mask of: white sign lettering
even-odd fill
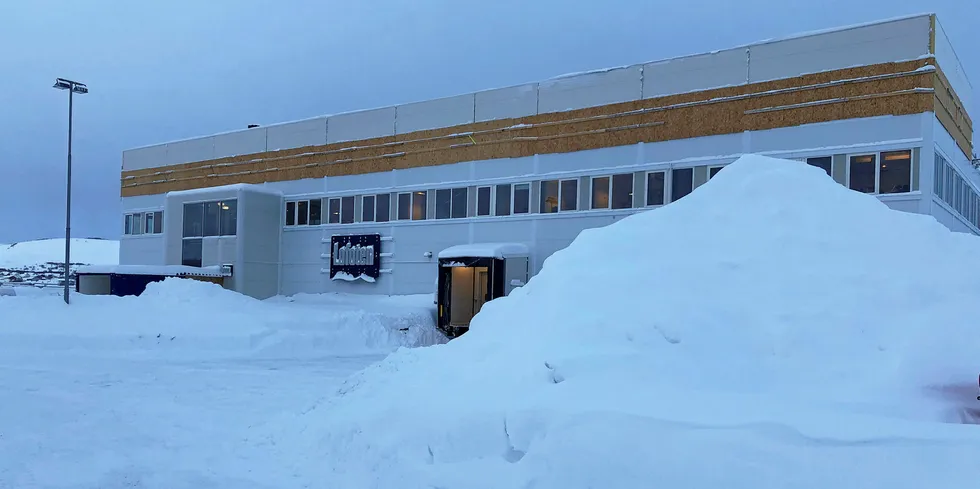
[[[375,257],[374,246],[352,245],[348,243],[341,247],[337,242],[333,243],[332,258],[333,264],[337,266],[373,266]]]

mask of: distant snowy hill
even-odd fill
[[[66,240],[62,239],[46,239],[7,244],[0,244],[0,284],[58,285],[63,273],[63,265]],[[119,241],[87,238],[72,238],[71,243],[71,266],[84,265],[107,265],[118,264],[119,248]]]

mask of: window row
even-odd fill
[[[233,236],[237,234],[237,199],[190,203],[183,204],[183,223],[182,238],[188,238],[223,236]]]
[[[980,227],[980,196],[969,182],[961,176],[947,160],[937,152],[934,158],[934,194],[948,205],[957,213],[975,226]]]
[[[504,184],[353,196],[291,201],[286,202],[285,226],[297,226],[402,220],[449,219],[535,213],[549,214],[575,211],[658,206],[681,199],[692,192],[696,185],[696,168],[679,168],[636,173],[632,172],[537,181],[532,183]],[[841,175],[834,175],[834,156],[806,157],[805,162],[822,170],[855,191],[885,194],[911,191],[912,173],[912,152],[908,150],[854,155],[847,159],[841,154]],[[700,167],[699,183],[716,176],[723,166]],[[321,217],[325,206],[327,217]]]
[[[125,214],[124,221],[124,235],[133,235],[162,234],[163,230],[163,211],[146,211],[148,212],[129,213]]]
[[[287,201],[285,208],[285,225],[292,226],[331,224],[348,224],[356,222],[388,222],[394,220],[456,219],[474,217],[519,215],[534,212],[547,213],[604,209],[626,209],[634,207],[634,188],[645,189],[645,200],[638,201],[636,206],[659,206],[668,202],[668,193],[676,200],[690,193],[694,188],[693,168],[655,171],[640,174],[640,181],[635,173],[627,173],[590,177],[539,181],[534,183],[538,201],[537,210],[532,210],[532,183],[521,183],[415,191],[292,201]],[[327,219],[321,218],[323,205],[327,207]],[[429,199],[434,199],[430,210]]]

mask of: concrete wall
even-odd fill
[[[916,17],[799,36],[714,52],[560,77],[540,82],[388,107],[355,112],[130,150],[123,152],[123,169],[129,170],[196,161],[217,157],[371,138],[494,119],[512,118],[741,84],[868,64],[914,59],[929,53],[930,17],[925,15]],[[937,55],[955,87],[964,100],[971,96],[966,80],[944,33],[937,33]]]

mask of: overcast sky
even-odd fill
[[[980,5],[974,0],[830,0],[799,2],[780,0],[715,1],[595,0],[487,0],[476,2],[437,0],[178,0],[135,2],[128,0],[3,0],[0,28],[0,243],[64,235],[65,165],[67,122],[67,93],[50,88],[57,76],[88,83],[92,93],[76,98],[73,153],[73,236],[119,237],[121,227],[119,181],[122,151],[127,148],[241,128],[250,123],[267,124],[331,113],[415,101],[538,80],[565,73],[628,64],[719,49],[799,32],[923,12],[937,12],[974,85],[980,84]]]

